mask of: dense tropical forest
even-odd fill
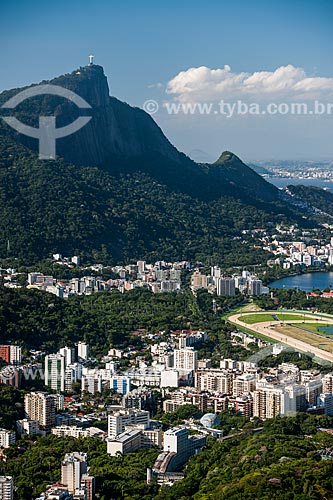
[[[333,194],[328,190],[313,186],[295,185],[291,185],[287,187],[293,194],[306,203],[314,206],[320,208],[324,212],[332,216],[333,216]]]
[[[260,184],[261,179],[237,158],[224,160],[218,165],[233,189],[221,186],[221,195],[202,199],[199,194],[188,190],[183,183],[177,187],[160,182],[153,172],[144,172],[139,164],[130,171],[120,169],[116,173],[103,168],[77,166],[60,159],[55,161],[39,161],[34,153],[5,135],[0,122],[0,230],[2,237],[0,244],[0,256],[18,265],[27,265],[39,262],[58,252],[67,255],[79,254],[87,261],[111,264],[128,262],[132,260],[143,259],[153,262],[157,260],[186,260],[218,263],[224,267],[242,265],[261,264],[269,259],[270,254],[262,250],[262,246],[253,235],[246,234],[242,231],[258,228],[273,229],[276,223],[295,223],[302,227],[313,227],[324,221],[323,216],[301,213],[299,209],[284,199],[260,200],[260,193],[263,188]],[[300,199],[329,213],[333,213],[333,195],[321,189],[296,186],[289,189]],[[259,184],[250,196],[246,194],[256,179]],[[236,179],[240,179],[240,186],[236,186]]]
[[[0,231],[3,236],[0,243],[0,256],[5,257],[17,257],[21,263],[28,264],[48,257],[53,253],[60,252],[64,255],[80,255],[94,261],[113,263],[142,258],[152,262],[163,259],[174,260],[207,260],[208,256],[216,262],[223,260],[226,264],[243,265],[262,262],[269,255],[254,247],[250,237],[247,244],[240,245],[238,239],[242,229],[261,227],[275,219],[278,208],[257,208],[255,199],[251,209],[239,200],[227,196],[210,202],[200,200],[161,184],[145,173],[120,174],[116,176],[97,168],[73,166],[61,161],[40,162],[32,153],[18,149],[16,143],[1,139],[0,144]]]
[[[89,296],[73,296],[65,300],[44,292],[26,289],[11,289],[0,287],[0,342],[17,342],[27,349],[41,349],[47,352],[54,352],[62,346],[84,340],[91,346],[93,355],[106,354],[111,346],[126,347],[131,344],[142,347],[142,338],[134,332],[142,327],[148,333],[185,329],[203,329],[212,335],[212,341],[201,349],[213,349],[216,343],[216,335],[220,336],[220,343],[224,353],[231,352],[232,346],[227,340],[228,327],[221,318],[221,314],[241,300],[240,296],[217,298],[218,314],[213,314],[211,294],[202,290],[195,297],[189,289],[182,294],[172,293],[155,294],[145,289],[135,289],[122,294],[116,290],[109,292],[102,292]]]

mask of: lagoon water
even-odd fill
[[[327,189],[332,192],[333,190],[333,182],[326,182],[321,179],[306,179],[290,178],[272,177],[268,177],[265,179],[279,188],[283,188],[289,185],[297,185],[314,186],[322,188]]]
[[[275,281],[269,284],[269,288],[297,288],[304,291],[312,291],[314,288],[322,290],[328,287],[333,289],[333,272],[315,272],[313,273],[308,273],[300,275],[286,277]]]

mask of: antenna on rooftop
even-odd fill
[[[213,309],[213,313],[216,314],[217,310],[217,308],[216,299],[213,299],[212,301]]]
[[[93,65],[93,61],[94,57],[93,55],[89,55],[89,65]]]

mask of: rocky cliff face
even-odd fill
[[[92,119],[87,125],[73,135],[57,140],[57,155],[77,165],[107,165],[113,160],[121,158],[122,160],[140,157],[157,153],[174,162],[181,162],[185,157],[172,146],[159,127],[149,115],[140,109],[132,107],[114,97],[110,97],[108,83],[102,67],[97,65],[82,67],[70,74],[57,77],[50,81],[42,81],[43,84],[49,83],[69,89],[85,99],[92,108],[91,110],[80,110],[68,100],[48,95],[41,97],[28,99],[19,105],[15,111],[19,119],[33,126],[38,126],[38,116],[42,114],[57,115],[57,127],[70,123],[81,115],[91,115]],[[37,151],[38,145],[37,141],[18,134],[10,128],[7,132],[18,141]],[[0,96],[0,105],[19,91],[24,89],[15,89],[15,91],[4,92]]]
[[[58,154],[68,160],[80,165],[105,165],[117,158],[126,159],[141,157],[147,154],[158,153],[166,158],[177,162],[181,161],[181,155],[171,144],[164,135],[161,130],[149,115],[140,109],[132,107],[114,97],[110,97],[108,83],[102,67],[97,65],[83,67],[71,74],[54,79],[50,83],[68,88],[84,98],[92,107],[92,119],[83,129],[71,136],[58,141],[57,148]],[[77,111],[72,109],[71,104],[65,102],[58,107],[57,112],[58,116],[67,116],[72,121]]]

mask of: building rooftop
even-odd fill
[[[124,443],[133,438],[141,434],[141,429],[129,429],[131,430],[127,430],[113,438],[108,438],[107,441],[110,442],[119,442]]]

